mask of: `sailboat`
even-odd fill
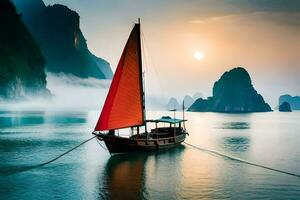
[[[111,83],[110,88],[103,107],[100,116],[93,132],[94,135],[96,135],[98,140],[104,141],[107,148],[111,154],[118,153],[136,152],[145,151],[155,151],[175,147],[181,144],[185,139],[187,134],[188,134],[185,128],[185,119],[180,119],[172,118],[168,116],[164,116],[158,119],[146,120],[145,101],[145,96],[143,84],[142,58],[140,20],[135,24],[131,32],[121,56]],[[116,133],[121,129],[126,129],[130,128],[131,132],[129,136],[125,137]]]

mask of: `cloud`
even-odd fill
[[[261,12],[265,11],[270,12],[300,12],[300,1],[298,0],[249,0],[223,0],[226,2],[235,6],[236,6],[245,12]]]
[[[290,1],[282,0],[217,0],[219,1],[212,0],[210,1],[202,0],[199,1],[190,1],[192,2],[189,6],[189,8],[183,8],[188,14],[192,19],[187,21],[196,24],[202,24],[203,20],[216,18],[228,16],[243,15],[249,15],[259,13],[256,15],[261,18],[278,24],[292,26],[300,26],[300,0],[288,0]]]
[[[275,23],[283,25],[294,26],[299,26],[300,24],[300,1],[298,0],[288,0],[290,1],[282,0],[225,0],[227,3],[235,7],[240,10],[239,14],[256,13],[263,19],[270,21],[272,21]]]
[[[243,16],[248,17],[248,21],[255,20],[263,20],[266,22],[295,28],[299,28],[300,22],[300,1],[286,1],[276,0],[272,1],[266,0],[254,0],[250,1],[246,0],[224,0],[224,7],[221,12],[217,5],[214,10],[213,8],[210,15],[205,15],[201,14],[188,21],[189,23],[196,24],[204,24],[208,19],[211,21],[216,20],[220,18],[229,17]],[[199,8],[199,12],[203,8]]]

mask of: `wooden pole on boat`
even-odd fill
[[[176,115],[176,109],[174,108],[173,118],[175,119]]]
[[[173,126],[174,132],[173,130],[174,136],[174,141],[175,139],[176,132],[175,134],[176,128],[176,123],[174,123],[174,128]]]
[[[185,117],[184,109],[185,111],[184,99],[182,105],[183,117],[183,121]]]
[[[185,110],[184,99],[183,101],[183,105],[182,103],[183,107],[182,105],[183,117],[183,127],[185,131]]]
[[[156,131],[156,136],[158,140],[158,128]],[[157,128],[157,123],[156,126]]]
[[[135,135],[134,134],[134,127],[130,127],[131,129],[131,136]]]

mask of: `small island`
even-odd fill
[[[277,105],[280,105],[284,103],[285,102],[289,103],[289,104],[291,108],[291,110],[300,110],[300,96],[292,96],[288,94],[284,95],[281,95],[279,99],[279,104]]]
[[[250,76],[246,70],[240,66],[229,71],[224,73],[218,81],[214,83],[213,90],[213,96],[206,99],[199,98],[191,105],[188,111],[197,112],[212,112],[235,113],[263,112],[268,112],[272,111],[271,107],[266,103],[261,95],[257,93],[252,84]]]
[[[292,112],[292,110],[290,104],[287,102],[283,102],[279,107],[279,111],[282,112]]]

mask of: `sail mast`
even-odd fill
[[[138,19],[138,46],[139,54],[138,52],[139,58],[140,74],[140,85],[142,90],[141,95],[142,102],[143,118],[144,124],[146,124],[145,122],[146,118],[145,103],[145,89],[143,83],[144,79],[143,74],[142,59],[142,55],[141,40],[141,30],[140,25],[141,27],[141,21],[139,17]]]

